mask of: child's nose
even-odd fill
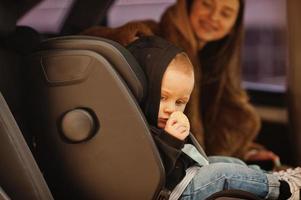
[[[173,113],[175,110],[175,105],[173,104],[170,104],[166,105],[166,106],[164,111],[168,113]]]

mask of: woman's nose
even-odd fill
[[[216,22],[219,18],[219,13],[215,7],[214,10],[213,8],[210,15],[210,19],[214,22]]]

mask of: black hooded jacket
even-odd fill
[[[143,37],[130,44],[127,48],[134,56],[143,70],[147,78],[147,90],[146,95],[140,104],[143,111],[150,125],[151,131],[154,139],[160,152],[164,165],[166,174],[166,187],[169,189],[173,189],[182,179],[185,175],[185,170],[195,162],[193,160],[181,151],[185,143],[185,142],[174,137],[163,130],[158,128],[157,125],[158,116],[161,94],[161,85],[163,76],[169,64],[175,56],[183,51],[166,41],[158,37],[152,36],[150,37]]]

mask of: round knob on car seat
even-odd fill
[[[94,119],[90,113],[87,110],[83,109],[75,109],[65,113],[62,119],[61,126],[62,132],[65,138],[71,141],[72,142],[80,142],[86,140],[92,136],[94,134],[95,130],[95,124]]]

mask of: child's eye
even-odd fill
[[[164,100],[163,101],[167,99],[165,96],[161,96],[160,100]]]
[[[180,100],[176,101],[176,104],[179,105],[185,105],[187,103],[185,102],[187,101]]]

